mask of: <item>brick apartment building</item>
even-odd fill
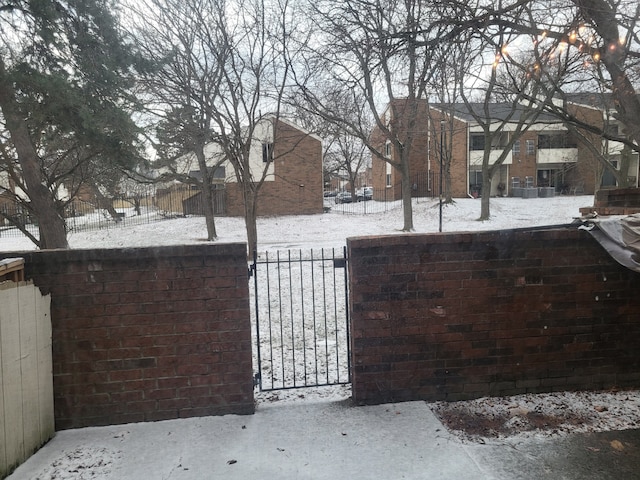
[[[270,118],[262,121],[256,127],[250,150],[250,161],[253,178],[260,179],[266,170],[265,180],[258,193],[258,215],[290,215],[323,213],[323,205],[322,142],[320,138],[285,120]],[[232,165],[228,160],[219,161],[220,156],[218,147],[212,144],[207,147],[206,153],[212,167],[217,164],[214,174],[214,181],[217,187],[214,194],[215,210],[218,215],[244,216],[244,203],[241,186],[238,182]],[[200,200],[201,192],[188,185],[176,182],[158,193],[156,201],[158,207],[172,213],[185,214],[201,214]],[[178,167],[179,171],[192,177],[199,177],[199,168],[193,154],[183,157]]]
[[[492,180],[491,195],[514,195],[514,189],[547,187],[554,193],[579,193],[592,194],[601,186],[615,186],[613,175],[607,173],[586,142],[594,146],[617,168],[621,167],[622,142],[604,141],[600,136],[582,130],[582,136],[574,136],[558,118],[549,114],[541,114],[523,135],[514,142],[503,163],[497,170]],[[419,104],[412,132],[408,132],[413,139],[409,155],[414,195],[425,196],[439,192],[440,159],[441,155],[440,140],[444,139],[442,156],[450,155],[451,192],[453,197],[479,196],[482,179],[482,165],[485,140],[482,127],[465,104],[430,104],[423,99]],[[488,105],[490,119],[497,129],[507,120],[506,125],[493,137],[490,161],[494,162],[507,146],[519,121],[525,113],[524,109],[513,112],[510,104],[494,103]],[[622,131],[622,127],[608,115],[603,104],[595,101],[596,97],[584,94],[572,96],[569,109],[574,116],[587,124]],[[375,192],[386,191],[386,198],[401,199],[400,172],[387,162],[374,156],[372,164],[372,182]],[[385,139],[379,130],[373,130],[372,137],[378,149],[393,162],[397,154],[389,141]],[[638,185],[638,154],[633,154],[628,165],[628,176],[633,187]],[[385,117],[386,122],[396,128],[406,128],[405,122]],[[470,105],[474,112],[485,112],[482,104]],[[388,108],[384,116],[390,116],[393,109]],[[404,108],[395,108],[398,113]]]

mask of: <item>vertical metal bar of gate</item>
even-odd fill
[[[315,304],[316,295],[315,292],[315,282],[312,282],[313,314],[313,344],[315,349],[317,345],[317,320]],[[319,382],[318,375],[318,362],[317,353],[314,349],[314,366],[315,380],[317,384]],[[311,274],[312,278],[315,278],[314,269],[314,264],[312,261],[311,266]],[[311,256],[313,259],[313,250],[311,250]]]
[[[254,250],[253,255],[253,262],[249,269],[249,278],[253,276],[254,292],[254,302],[255,322],[254,322],[256,334],[256,338],[260,339],[260,324],[258,316],[258,297],[257,293],[258,289],[258,280],[256,272],[257,268],[257,251]],[[262,387],[262,381],[260,373],[260,369],[258,372],[254,374],[253,384],[261,389]],[[257,365],[261,365],[261,353],[260,342],[256,342],[256,347]]]
[[[350,351],[351,347],[350,332],[350,315],[349,294],[349,290],[348,271],[346,261],[347,263],[347,247],[344,245],[343,250],[344,265],[343,268],[344,283],[345,301],[345,322],[347,326],[346,331],[347,355],[346,353],[347,367],[347,372],[348,382],[351,382],[351,358]]]
[[[342,256],[336,255],[335,249],[315,251],[287,251],[285,255],[277,252],[274,260],[267,251],[261,259],[255,252],[250,272],[254,277],[254,315],[256,338],[257,371],[254,382],[262,391],[349,383],[351,379],[350,372],[350,341],[348,303],[348,273],[346,269],[346,247],[342,247]],[[342,277],[335,271],[340,268],[344,269]]]

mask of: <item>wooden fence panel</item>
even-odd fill
[[[51,337],[50,297],[41,295],[40,291],[31,283],[23,283],[5,282],[0,284],[0,390],[1,396],[0,407],[0,479],[25,460],[54,434],[53,409],[53,391]]]

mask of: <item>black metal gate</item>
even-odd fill
[[[343,384],[350,382],[350,373],[348,299],[346,247],[341,249],[297,250],[266,252],[255,256],[249,272],[253,280],[253,323],[255,344],[254,358],[257,368],[254,380],[261,391]]]

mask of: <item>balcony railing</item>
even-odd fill
[[[482,165],[484,152],[483,151],[471,150],[469,154],[470,165]],[[503,146],[499,149],[491,149],[489,160],[490,164],[494,164],[503,152]],[[509,151],[502,165],[512,164],[513,155],[511,151]]]
[[[551,149],[538,149],[537,154],[537,164],[543,164],[572,163],[576,163],[578,159],[578,148],[553,148]]]

